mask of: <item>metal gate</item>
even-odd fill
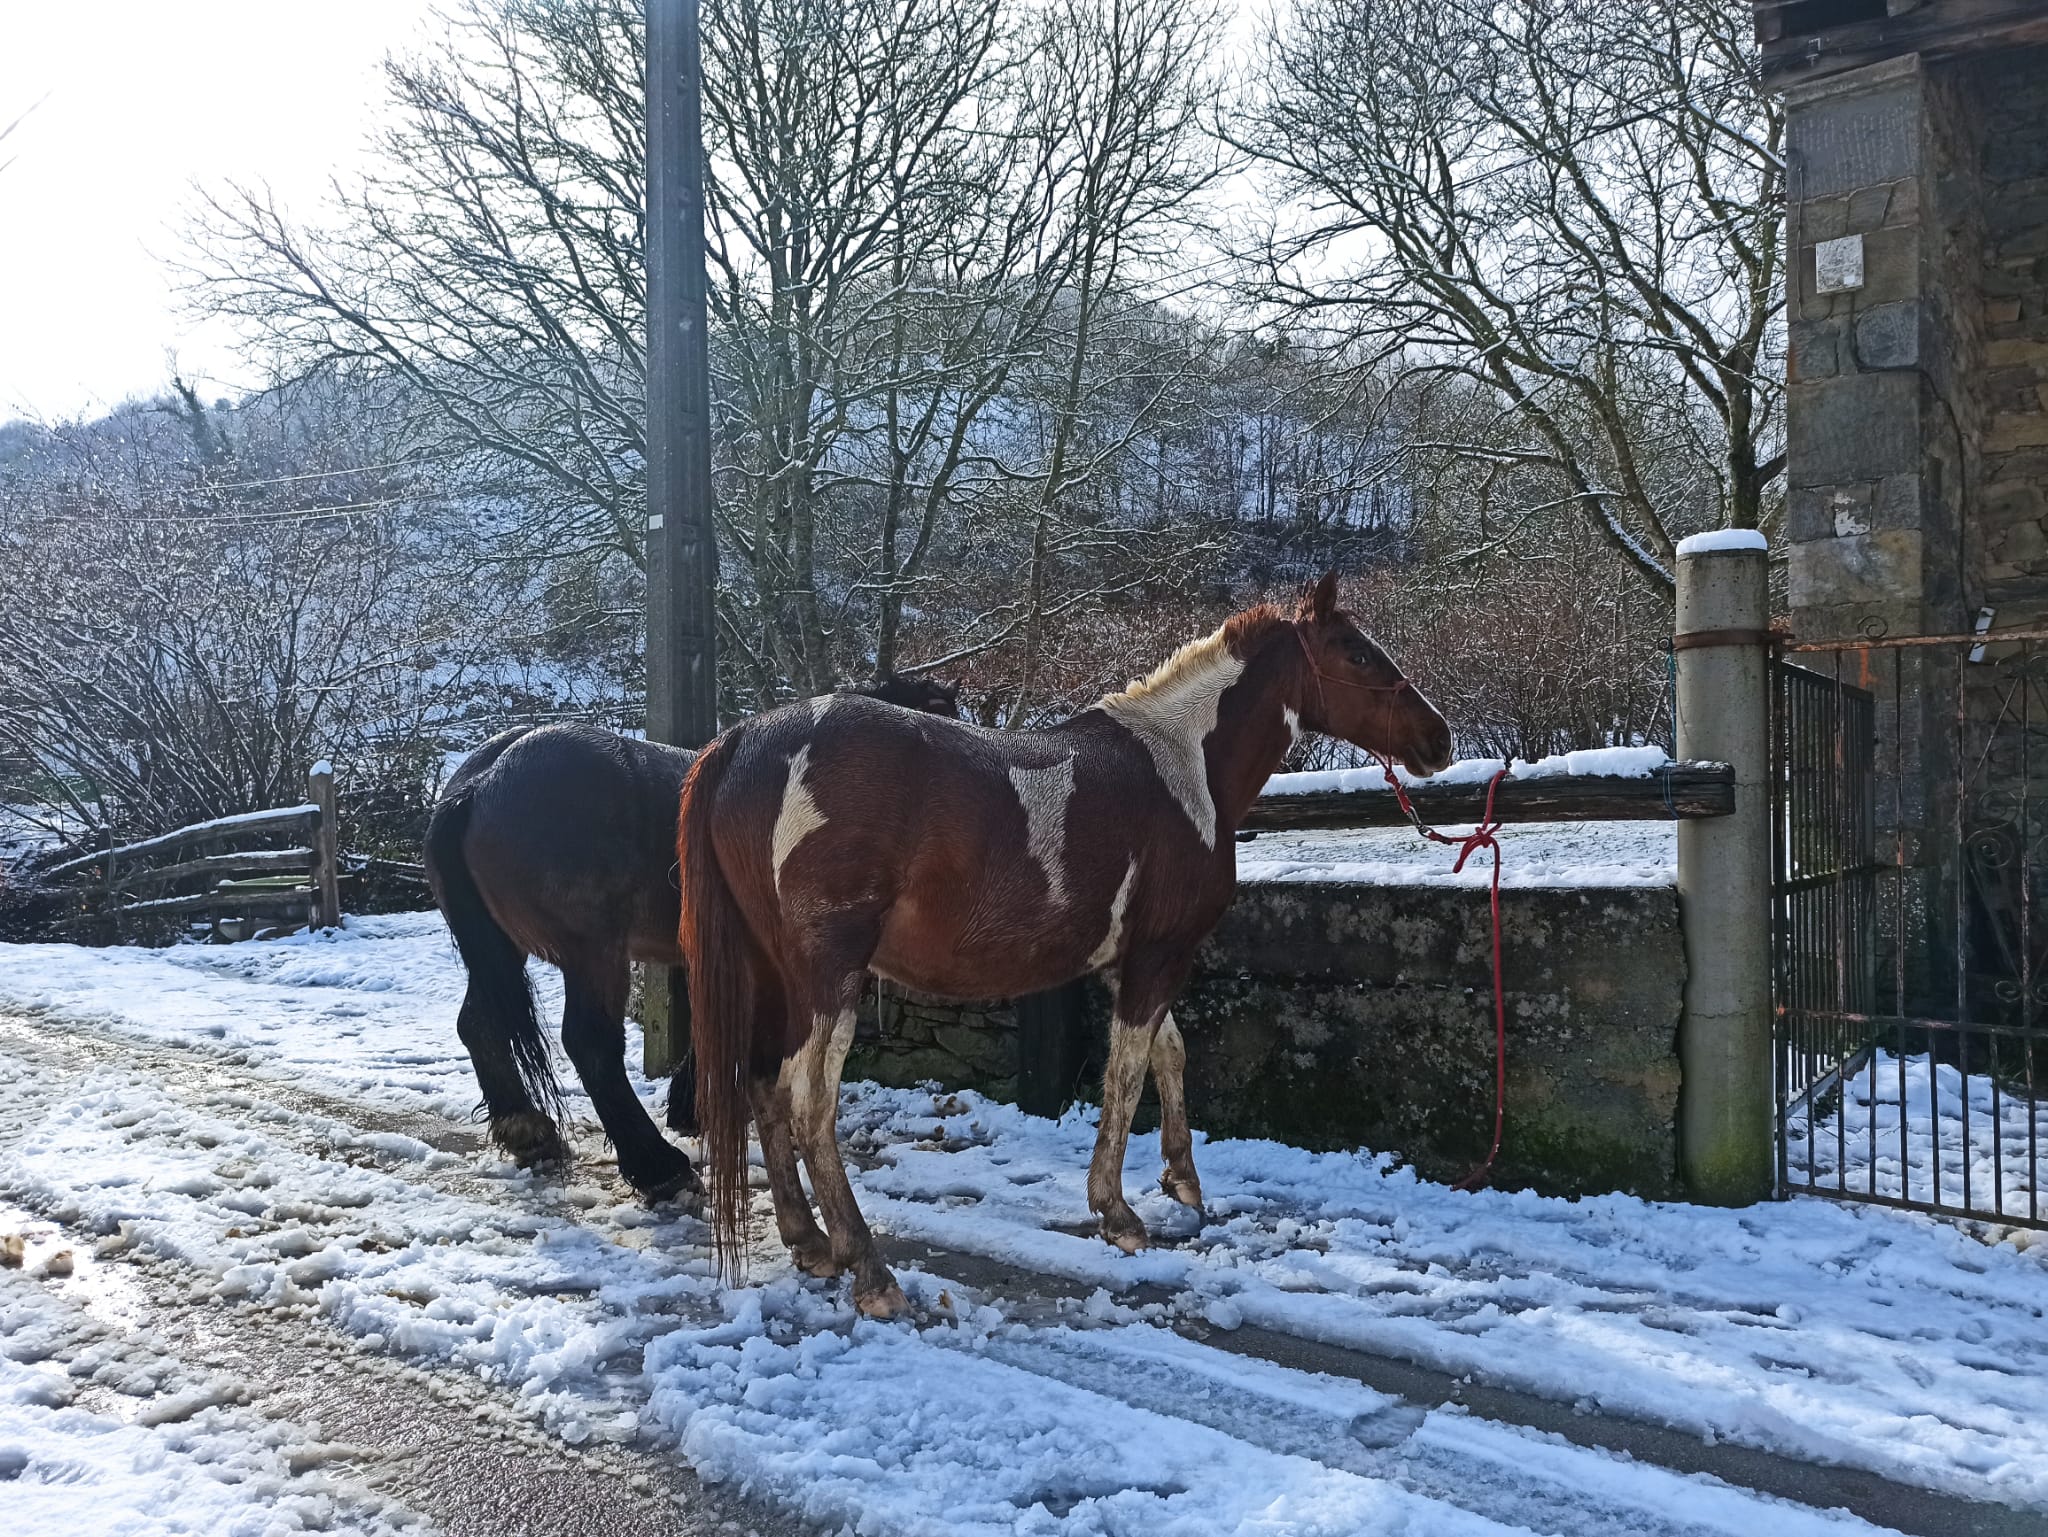
[[[1773,829],[1772,923],[1779,1188],[2008,1223],[2048,1225],[2040,1124],[2048,1115],[2048,950],[2036,925],[2048,812],[2030,782],[2048,770],[2047,660],[2030,640],[1991,645],[1971,637],[1872,638],[1797,647],[1771,665]]]

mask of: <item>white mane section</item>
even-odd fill
[[[1215,848],[1216,810],[1209,792],[1203,742],[1216,725],[1220,696],[1244,671],[1244,663],[1233,655],[1221,631],[1186,644],[1148,677],[1102,699],[1097,706],[1129,730],[1145,745],[1163,782],[1185,810],[1205,846]]]

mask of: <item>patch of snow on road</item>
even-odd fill
[[[2047,1248],[1988,1247],[1942,1223],[1899,1213],[1802,1201],[1729,1211],[1615,1195],[1566,1201],[1513,1192],[1456,1193],[1370,1154],[1320,1153],[1251,1140],[1196,1142],[1208,1207],[1199,1219],[1158,1192],[1147,1175],[1160,1162],[1156,1134],[1134,1138],[1124,1183],[1141,1218],[1177,1244],[1124,1257],[1092,1236],[1084,1184],[1094,1126],[1079,1112],[1053,1123],[965,1093],[948,1116],[926,1095],[857,1085],[843,1120],[883,1163],[856,1178],[870,1222],[899,1235],[1040,1270],[1117,1292],[1146,1283],[1175,1290],[1180,1315],[1212,1316],[1216,1302],[1244,1323],[1372,1352],[1795,1457],[1860,1467],[1945,1491],[2048,1508]]]
[[[1190,1344],[1165,1331],[1263,1327],[1815,1461],[1845,1464],[1957,1494],[2048,1510],[2048,1248],[1989,1247],[1928,1218],[1809,1202],[1728,1212],[1617,1196],[1566,1202],[1513,1192],[1453,1193],[1369,1153],[1317,1153],[1249,1139],[1197,1144],[1209,1208],[1193,1214],[1150,1189],[1157,1136],[1136,1137],[1125,1182],[1161,1246],[1127,1258],[1092,1236],[1084,1183],[1094,1128],[1085,1112],[1052,1123],[981,1098],[848,1085],[843,1123],[869,1221],[906,1239],[1006,1260],[1101,1291],[1047,1324],[1044,1308],[1004,1311],[940,1275],[904,1274],[915,1323],[856,1324],[843,1286],[795,1277],[763,1222],[752,1287],[721,1288],[695,1220],[655,1212],[575,1174],[566,1186],[224,1090],[186,1097],[140,1073],[110,1071],[26,1096],[31,1121],[0,1161],[0,1184],[51,1218],[193,1270],[215,1295],[338,1328],[370,1348],[455,1364],[508,1386],[565,1439],[672,1436],[707,1469],[860,1530],[966,1530],[1206,1534],[1267,1529],[1634,1531],[1674,1537],[1842,1524],[1726,1490],[1723,1520],[1703,1484]],[[465,1117],[475,1094],[453,1025],[461,972],[430,913],[282,943],[138,951],[0,945],[0,997],[117,1032],[237,1053],[262,1073]],[[1164,1287],[1165,1301],[1132,1302],[1138,1282]]]
[[[210,1047],[273,1072],[374,1099],[466,1119],[479,1099],[475,1078],[454,1027],[466,977],[438,912],[349,918],[347,929],[230,945],[184,944],[161,948],[0,944],[0,1005],[87,1020],[136,1037]],[[529,967],[543,1021],[558,1019],[563,992],[556,969],[536,963]],[[574,1074],[558,1061],[569,1106],[587,1118],[592,1114]],[[628,1022],[628,1069],[639,1065],[638,1031]],[[634,1074],[636,1086],[652,1103],[657,1091]]]
[[[235,1408],[232,1386],[198,1381],[182,1364],[153,1353],[145,1341],[110,1339],[82,1313],[19,1272],[0,1270],[0,1489],[9,1532],[80,1537],[275,1537],[312,1530],[384,1537],[401,1529],[384,1515],[337,1496],[292,1431]],[[134,1406],[124,1418],[74,1403],[85,1386],[104,1385]]]

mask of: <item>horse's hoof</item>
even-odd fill
[[[1143,1224],[1128,1207],[1103,1213],[1100,1222],[1101,1237],[1127,1254],[1134,1254],[1147,1246],[1148,1236]]]
[[[1198,1211],[1202,1210],[1203,1200],[1199,1179],[1191,1170],[1182,1175],[1169,1166],[1162,1171],[1160,1184],[1162,1191],[1175,1201]]]
[[[854,1300],[857,1311],[864,1317],[880,1321],[891,1320],[903,1314],[909,1307],[908,1299],[892,1278],[885,1286],[867,1291],[856,1289]]]
[[[569,1150],[553,1120],[538,1111],[512,1113],[493,1119],[490,1124],[490,1138],[520,1166],[526,1168],[560,1168],[569,1162]]]
[[[699,1205],[704,1191],[699,1177],[687,1158],[683,1158],[679,1170],[647,1184],[636,1180],[629,1181],[646,1205],[651,1207],[673,1201],[685,1195],[697,1197]]]

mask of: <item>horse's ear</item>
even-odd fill
[[[1337,575],[1333,570],[1326,573],[1302,599],[1298,617],[1303,620],[1319,624],[1328,622],[1335,613],[1337,594]]]

